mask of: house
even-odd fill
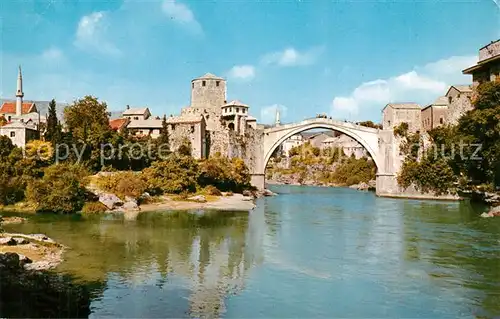
[[[479,58],[477,64],[466,69],[462,71],[464,74],[468,74],[472,75],[473,86],[476,86],[484,82],[494,81],[500,78],[500,40],[496,40],[485,46],[479,49]]]
[[[322,144],[322,149],[331,148],[341,148],[346,156],[350,156],[354,155],[356,159],[369,156],[366,149],[359,143],[355,140],[349,136],[344,134],[334,137],[330,137],[324,140]]]
[[[450,87],[446,94],[448,104],[448,108],[446,118],[446,122],[453,125],[457,124],[460,117],[461,117],[468,111],[473,109],[472,101],[471,101],[473,93],[472,86],[468,85],[455,85]]]
[[[140,120],[140,121],[147,120],[151,115],[149,108],[130,108],[127,104],[127,109],[123,112],[122,117],[130,119],[131,121],[135,121]]]
[[[39,133],[37,128],[34,124],[30,123],[26,123],[21,120],[17,120],[0,127],[0,135],[9,137],[14,145],[24,148],[28,142],[32,140],[39,139]]]
[[[129,123],[130,123],[130,119],[128,118],[119,118],[117,119],[113,119],[109,120],[109,124],[110,128],[116,131],[120,132],[125,128],[126,128]]]
[[[445,124],[448,111],[448,98],[445,96],[440,97],[433,103],[423,108],[421,111],[422,128],[426,131],[428,131]]]
[[[409,131],[413,132],[420,131],[421,125],[421,108],[419,104],[413,103],[388,103],[382,111],[383,115],[383,129],[388,130],[393,129],[398,126],[404,122],[408,123]]]

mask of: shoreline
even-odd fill
[[[216,200],[203,202],[189,201],[182,201],[164,198],[166,199],[160,202],[140,205],[137,213],[146,212],[150,212],[162,210],[182,210],[205,209],[210,209],[226,211],[249,211],[255,208],[254,197],[246,196],[237,193],[230,196],[218,196]]]

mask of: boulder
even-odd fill
[[[252,201],[254,199],[253,196],[243,196],[242,199],[244,201]]]
[[[495,206],[497,207],[492,207],[489,212],[488,214],[492,216],[500,216],[500,206]]]
[[[0,239],[0,245],[7,245],[12,246],[17,245],[16,239],[15,241],[12,237],[3,237],[1,238]]]
[[[29,244],[30,242],[30,241],[24,238],[20,237],[13,237],[15,238],[11,238],[16,242],[17,245],[22,245]]]
[[[204,203],[207,201],[205,197],[206,196],[200,195],[196,195],[198,196],[189,197],[188,200],[197,202]]]
[[[55,243],[56,242],[52,239],[43,234],[33,234],[31,235],[26,235],[25,237],[39,241],[51,243]]]
[[[29,258],[28,257],[21,254],[18,254],[19,258],[20,266],[23,267],[27,264],[31,264],[33,261]]]
[[[248,197],[252,197],[254,196],[252,192],[249,190],[244,190],[242,193],[242,195]]]
[[[487,213],[485,212],[480,215],[480,216],[484,218],[485,218],[494,217],[492,216],[491,216]]]
[[[125,202],[122,206],[123,209],[127,211],[132,211],[139,210],[138,202],[134,199],[129,197],[126,197],[126,201]]]
[[[275,196],[276,194],[271,191],[267,189],[264,189],[262,192],[263,196]]]
[[[123,201],[114,194],[104,193],[103,193],[99,195],[99,201],[109,209],[111,210],[112,209],[123,205]]]

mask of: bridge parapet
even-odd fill
[[[302,126],[308,126],[314,124],[321,126],[322,124],[326,126],[325,128],[329,128],[334,126],[357,130],[369,133],[378,133],[379,129],[372,128],[355,124],[356,123],[342,121],[338,120],[323,118],[310,118],[300,122],[281,125],[268,128],[263,131],[266,133],[277,132],[281,131],[288,130]]]

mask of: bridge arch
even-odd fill
[[[367,151],[375,163],[378,172],[383,171],[383,163],[379,160],[378,139],[378,130],[349,123],[343,125],[336,122],[338,121],[321,121],[315,120],[308,123],[295,124],[289,127],[283,127],[281,131],[279,127],[266,130],[264,136],[264,160],[262,168],[265,171],[267,165],[274,151],[287,139],[296,134],[313,129],[326,129],[338,131],[352,138],[361,144]]]

